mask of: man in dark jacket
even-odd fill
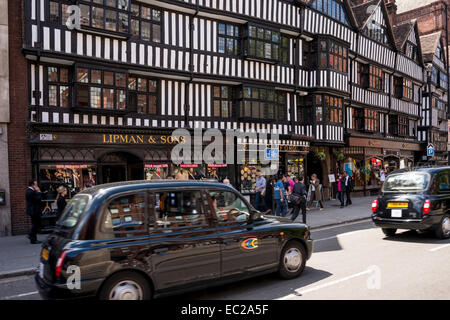
[[[41,210],[41,199],[42,195],[37,183],[38,182],[33,180],[29,182],[29,185],[26,191],[26,206],[27,214],[31,217],[31,221],[32,225],[29,234],[28,238],[30,239],[31,244],[37,244],[42,243],[37,240],[37,234],[40,228]]]
[[[353,190],[353,184],[352,177],[348,175],[348,174],[345,170],[344,175],[344,188],[346,196],[346,206],[351,205],[352,205],[351,197],[351,193]]]
[[[301,199],[300,203],[294,205],[293,215],[291,216],[291,220],[295,222],[295,220],[299,214],[301,208],[302,212],[303,223],[306,223],[306,197],[307,193],[306,191],[306,187],[304,183],[304,177],[300,176],[295,184],[293,188],[292,193],[298,195],[302,198]]]

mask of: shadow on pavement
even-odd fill
[[[192,292],[190,293],[174,296],[163,299],[197,300],[210,299],[215,300],[270,300],[279,298],[291,294],[295,294],[295,289],[301,288],[322,280],[331,276],[331,273],[306,266],[304,272],[299,278],[288,280],[284,280],[280,278],[275,274],[270,274],[215,287]]]
[[[343,249],[339,241],[339,235],[351,232],[366,230],[374,228],[372,222],[362,222],[348,225],[344,225],[327,230],[320,230],[312,232],[312,237],[315,241],[314,242],[314,253],[343,250]]]
[[[416,243],[439,244],[444,244],[448,243],[448,238],[447,240],[441,239],[437,239],[433,231],[421,232],[420,233],[416,231],[412,230],[405,231],[399,230],[395,235],[390,237],[386,236],[382,239],[387,241],[402,242]]]

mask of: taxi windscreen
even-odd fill
[[[83,213],[89,200],[89,196],[85,195],[75,195],[66,206],[61,216],[61,218],[57,221],[56,225],[63,228],[72,228],[77,224]]]
[[[408,191],[422,191],[426,190],[430,180],[429,174],[424,172],[406,172],[402,173],[389,175],[383,185],[382,192]]]

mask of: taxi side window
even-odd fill
[[[438,188],[439,192],[450,192],[450,184],[449,173],[447,172],[443,172],[439,174],[437,180]]]
[[[243,200],[238,196],[234,193],[229,191],[209,191],[211,202],[213,209],[213,214],[215,214],[219,222],[228,223],[242,222],[246,222],[250,215],[249,209]]]
[[[102,232],[111,233],[115,233],[117,237],[123,236],[123,233],[132,233],[133,237],[137,233],[142,234],[146,234],[146,222],[147,210],[146,193],[144,192],[135,193],[119,196],[111,200],[106,207],[103,222],[101,228]]]
[[[203,203],[200,191],[167,191],[163,192],[150,192],[150,214],[155,216],[157,229],[155,231],[164,232],[175,232],[179,230],[203,228],[203,227],[208,225],[205,212],[203,207]]]

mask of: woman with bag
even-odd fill
[[[323,210],[322,195],[321,196],[320,185],[320,180],[318,179],[316,174],[313,174],[311,177],[312,180],[310,181],[312,190],[311,194],[311,198],[306,209],[308,211],[309,211],[313,201],[315,200],[319,202],[320,208],[320,210]]]

